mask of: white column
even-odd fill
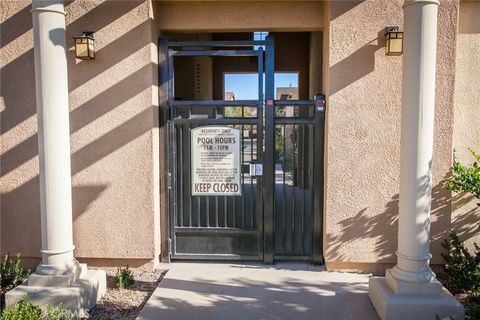
[[[35,70],[36,98],[38,126],[38,146],[40,169],[41,223],[42,239],[42,262],[37,269],[37,274],[57,275],[75,272],[76,266],[73,256],[72,215],[70,143],[67,64],[66,53],[66,32],[64,4],[62,0],[32,0]]]
[[[86,264],[79,264],[73,257],[72,213],[70,143],[68,93],[68,80],[67,73],[65,15],[63,0],[32,0],[36,93],[40,173],[41,221],[42,243],[42,262],[29,277],[27,282],[9,291],[5,296],[6,305],[10,306],[26,298],[31,302],[41,306],[62,304],[63,308],[69,309],[83,318],[87,313],[106,292],[106,273],[101,270],[88,270]]]
[[[407,319],[412,320],[435,319],[435,314],[443,317],[452,316],[458,320],[465,318],[463,308],[435,277],[429,266],[430,255],[430,220],[432,183],[431,179],[433,144],[435,92],[437,21],[438,0],[404,0],[404,44],[402,90],[400,188],[399,219],[397,263],[393,269],[387,270],[385,277],[374,277],[369,280],[369,296],[381,320]]]
[[[435,0],[406,0],[404,6],[404,42],[402,91],[400,187],[397,265],[392,269],[391,273],[394,279],[410,282],[431,282],[435,276],[429,267],[430,253],[430,223],[431,193],[432,185],[431,176],[433,145],[435,90],[436,50],[437,28],[437,10],[439,2]]]

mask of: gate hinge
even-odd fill
[[[173,174],[169,173],[167,175],[167,185],[168,189],[171,189],[172,187],[172,175]]]

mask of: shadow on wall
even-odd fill
[[[21,49],[18,54],[12,53],[1,74],[1,92],[6,107],[0,114],[2,137],[15,137],[14,142],[10,142],[1,150],[0,177],[3,182],[1,198],[1,233],[2,251],[21,251],[25,257],[38,257],[41,243],[37,136],[35,128],[36,118],[33,45],[28,36],[32,29],[31,3],[3,22],[0,27],[2,48],[10,44]],[[84,95],[80,103],[72,108],[70,114],[70,124],[71,134],[77,133],[109,113],[115,112],[121,114],[117,109],[123,104],[139,95],[146,90],[151,90],[154,82],[152,71],[158,67],[151,61],[151,57],[145,58],[142,65],[131,67],[132,71],[121,69],[121,75],[117,81],[108,80],[111,86],[100,92],[89,82],[118,64],[123,63],[130,57],[151,43],[151,23],[146,15],[144,21],[109,43],[105,43],[97,52],[97,59],[91,63],[82,62],[76,63],[73,52],[67,51],[69,74],[69,88],[70,94],[77,89]],[[72,177],[153,129],[157,123],[154,118],[156,112],[149,99],[150,105],[139,105],[135,114],[108,131],[100,135],[94,131],[82,137],[89,142],[77,142],[72,144]],[[92,6],[92,9],[67,25],[67,47],[73,47],[72,37],[86,30],[100,30],[136,9],[145,1],[107,1],[95,6],[91,3],[76,0],[67,2],[67,10],[69,5]],[[72,190],[73,202],[73,214],[74,220],[88,210],[91,203],[100,197],[119,177],[102,177],[107,183],[89,183],[90,176],[75,183]],[[96,232],[108,232],[108,226],[103,230],[97,228]],[[95,211],[92,215],[99,216],[103,213]],[[69,101],[72,107],[72,95]],[[146,166],[143,170],[152,169]],[[25,131],[24,127],[31,129]]]
[[[31,5],[20,10],[6,20],[1,23],[1,39],[0,48],[3,48],[16,39],[22,35],[32,29],[31,22],[31,15],[30,11],[31,9]]]
[[[6,109],[1,114],[2,118],[2,134],[13,128],[28,118],[36,114],[35,99],[35,89],[33,43],[29,43],[30,49],[3,67],[2,76],[8,75],[9,81],[2,81],[2,94],[5,100]],[[72,51],[67,53],[69,72],[69,90],[72,91],[148,44],[150,39],[141,35],[150,31],[149,21],[146,21],[106,46],[97,52],[95,62],[81,62],[76,66]],[[92,30],[100,30],[135,8],[143,1],[107,1],[95,7],[86,14],[67,25],[67,46],[73,46],[72,37],[81,34],[87,26]],[[14,40],[10,34],[19,30],[30,31],[32,27],[31,7],[30,5],[1,24],[1,37],[2,48]],[[23,90],[15,90],[20,85]],[[81,2],[77,0],[70,3]],[[101,62],[102,68],[98,68]]]
[[[348,258],[342,254],[342,247],[351,243],[368,238],[375,239],[375,246],[373,247],[376,255],[380,258],[379,263],[395,263],[394,252],[396,247],[397,239],[398,221],[397,217],[398,213],[398,203],[399,195],[396,193],[386,205],[384,211],[380,214],[373,216],[368,215],[368,208],[364,208],[354,216],[343,220],[339,222],[341,229],[340,233],[334,237],[327,233],[327,238],[328,250],[332,256],[330,259],[334,261],[341,261]],[[351,261],[353,257],[348,257]]]
[[[88,186],[82,186],[74,187],[72,191],[72,207],[74,218],[75,216],[87,211],[90,204],[100,197],[100,196],[108,187],[108,185],[100,185],[96,186],[90,185]]]
[[[375,52],[380,49],[384,48],[385,44],[385,38],[386,27],[378,32],[377,38],[373,39],[353,53],[347,57],[338,62],[330,68],[330,72],[335,75],[342,75],[333,77],[330,80],[330,94],[332,95],[352,84],[375,70]]]
[[[379,263],[396,263],[395,251],[397,250],[398,234],[398,226],[399,194],[395,194],[385,206],[385,210],[380,214],[374,216],[368,215],[368,208],[364,208],[354,216],[341,221],[340,224],[342,229],[340,235],[333,237],[327,233],[327,238],[328,250],[331,254],[333,261],[341,261],[347,258],[340,253],[342,247],[349,244],[366,238],[375,239],[374,253],[379,257]],[[451,205],[450,192],[443,188],[443,183],[439,183],[432,188],[431,221],[431,252],[439,254],[442,250],[441,243],[448,235],[450,220]],[[437,264],[442,263],[442,259],[440,255],[433,255],[432,263]],[[351,260],[353,257],[347,257]]]
[[[459,34],[480,34],[480,20],[477,18],[480,13],[480,7],[476,1],[462,1],[460,5],[460,13],[459,26],[458,30]]]
[[[480,233],[480,205],[477,205],[480,201],[470,194],[458,193],[460,194],[455,194],[452,198],[452,206],[459,213],[452,219],[452,224],[455,231],[464,241],[472,240],[477,237]],[[465,206],[465,210],[460,209]],[[472,202],[476,204],[472,206]]]
[[[356,7],[358,5],[365,1],[366,0],[349,0],[351,1],[346,0],[348,1],[336,1],[336,5],[332,7],[330,20],[333,20],[337,18]]]
[[[444,181],[450,177],[450,173],[448,171],[442,178],[440,182],[433,187],[432,192],[431,217],[432,222],[430,235],[431,241],[431,246],[430,250],[433,256],[431,262],[433,264],[440,264],[444,263],[443,259],[440,254],[444,250],[441,244],[448,236],[451,226],[452,200],[451,193],[449,190],[445,189],[443,185]]]

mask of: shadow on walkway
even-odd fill
[[[353,274],[321,271],[315,272],[305,264],[279,264],[274,266],[195,263],[176,263],[169,266],[169,271],[149,300],[137,319],[146,320],[165,319],[226,319],[230,320],[241,319],[333,319],[337,320],[348,319],[378,319],[368,297],[368,275]]]

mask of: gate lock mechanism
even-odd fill
[[[249,167],[249,173],[251,177],[258,177],[263,175],[263,165],[261,164],[255,163],[251,163]]]
[[[315,101],[316,111],[323,112],[325,109],[325,95],[323,94],[316,94],[315,97]]]

